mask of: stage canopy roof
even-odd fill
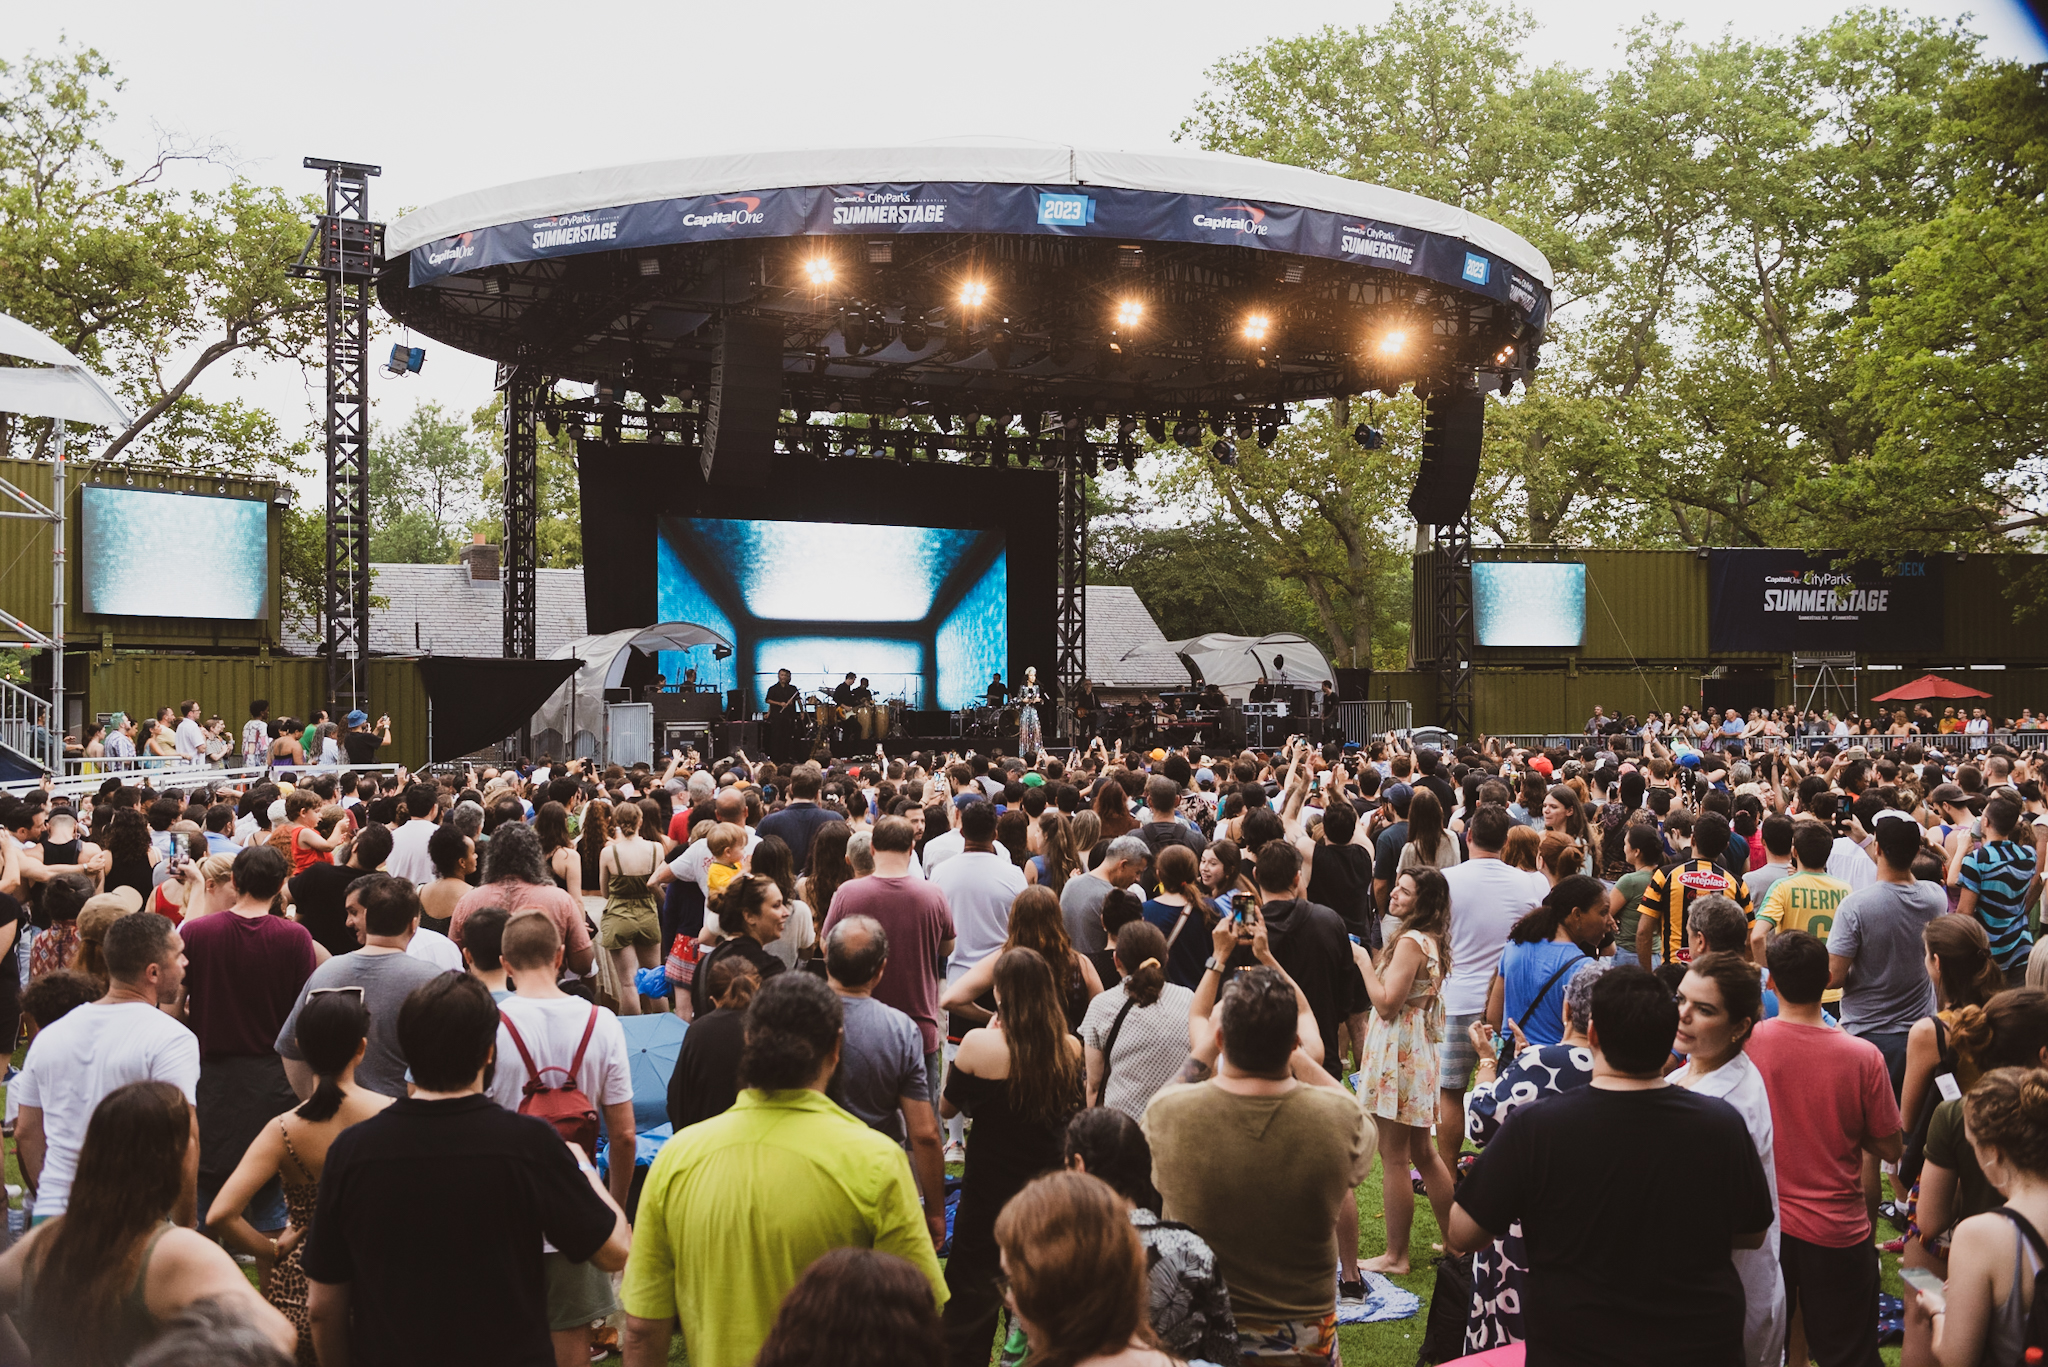
[[[1256,637],[1216,633],[1134,649],[1123,656],[1125,660],[1143,656],[1177,655],[1197,683],[1210,684],[1237,696],[1263,681],[1282,686],[1317,689],[1325,680],[1334,683],[1335,677],[1325,657],[1313,643],[1297,633],[1285,632]]]
[[[72,353],[36,329],[8,315],[0,313],[0,355],[40,363],[32,366],[0,367],[0,411],[50,418],[122,430],[133,421],[128,411],[103,380]]]
[[[719,633],[693,623],[669,622],[582,637],[564,644],[553,653],[556,660],[579,662],[573,678],[564,681],[531,717],[535,732],[552,730],[572,740],[576,730],[603,734],[604,690],[619,687],[633,651],[651,655],[705,645],[730,647],[732,643]]]
[[[1551,305],[1552,269],[1543,255],[1513,231],[1449,204],[1301,168],[1207,152],[1129,153],[1048,144],[957,142],[901,148],[789,151],[696,158],[573,172],[469,192],[422,208],[390,226],[379,284],[381,302],[407,325],[465,349],[561,378],[642,394],[650,411],[708,384],[736,316],[776,355],[788,408],[940,415],[1054,410],[1102,422],[1105,413],[1238,415],[1292,401],[1423,383],[1510,382],[1533,366]]]

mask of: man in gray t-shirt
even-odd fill
[[[1151,850],[1143,841],[1131,834],[1111,842],[1102,862],[1094,871],[1069,877],[1060,894],[1060,904],[1066,929],[1074,948],[1084,954],[1098,953],[1107,947],[1107,939],[1101,919],[1101,909],[1110,889],[1129,889],[1142,874]]]
[[[1924,927],[1947,911],[1946,895],[1939,884],[1914,880],[1910,867],[1921,840],[1920,827],[1909,818],[1880,819],[1876,826],[1876,881],[1847,895],[1840,904],[1826,939],[1830,962],[1829,985],[1843,988],[1839,1014],[1843,1029],[1876,1045],[1885,1056],[1896,1093],[1903,1077],[1907,1033],[1917,1021],[1934,1013],[1937,1003],[1925,966]]]
[[[309,1096],[317,1082],[296,1043],[298,1017],[310,995],[324,990],[360,988],[369,1017],[367,1050],[355,1073],[358,1085],[395,1098],[406,1098],[406,1061],[396,1039],[400,1007],[414,989],[446,971],[405,951],[418,926],[419,900],[413,885],[387,874],[372,873],[351,884],[344,903],[350,927],[361,931],[364,948],[329,959],[314,970],[278,1035],[276,1047],[294,1089],[300,1097]]]
[[[828,1089],[829,1098],[871,1127],[908,1147],[935,1246],[944,1240],[944,1163],[939,1127],[927,1077],[921,1030],[910,1016],[872,997],[886,965],[889,949],[885,928],[874,918],[856,914],[836,922],[824,938],[828,978],[843,1007],[843,1039],[840,1066]]]

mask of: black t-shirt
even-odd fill
[[[1342,918],[1330,908],[1303,899],[1266,902],[1260,909],[1266,921],[1272,956],[1305,995],[1324,1039],[1324,1067],[1334,1076],[1341,1076],[1342,1065],[1340,1026],[1352,1016],[1372,1010],[1364,980],[1351,953],[1352,947]],[[1249,947],[1241,945],[1232,958],[1234,968],[1254,963]]]
[[[1645,1363],[1725,1366],[1741,1358],[1745,1295],[1730,1256],[1733,1236],[1767,1231],[1774,1214],[1769,1189],[1745,1122],[1727,1102],[1670,1087],[1628,1092],[1591,1087],[1568,1091],[1515,1111],[1485,1150],[1457,1193],[1457,1203],[1485,1229],[1499,1235],[1521,1220],[1529,1262],[1524,1318],[1530,1367],[1593,1364],[1632,1367]],[[1597,1166],[1600,1181],[1578,1180]]]
[[[320,861],[290,879],[290,890],[299,921],[317,942],[334,955],[351,953],[362,947],[346,923],[345,896],[351,882],[366,875],[363,869]]]
[[[1373,857],[1365,848],[1353,844],[1337,845],[1323,843],[1314,848],[1307,893],[1308,901],[1331,908],[1342,918],[1348,932],[1370,944],[1369,926],[1374,908],[1372,895]]]
[[[799,695],[794,685],[778,683],[769,687],[764,694],[764,701],[769,704],[768,719],[773,726],[794,725],[796,706],[794,701]]]
[[[692,981],[693,1017],[707,1015],[714,1009],[710,997],[711,969],[725,958],[738,955],[751,961],[762,983],[786,970],[782,961],[770,954],[751,936],[743,934],[724,939],[696,965]]]
[[[375,762],[382,743],[381,735],[368,730],[351,730],[343,733],[342,746],[348,762],[352,765],[367,765]]]
[[[720,1008],[691,1022],[680,1049],[667,1093],[666,1112],[673,1130],[678,1133],[685,1127],[724,1113],[735,1103],[739,1089],[738,1076],[743,1045],[745,1012]]]
[[[1412,786],[1427,789],[1438,798],[1444,819],[1447,824],[1456,806],[1456,791],[1450,783],[1439,775],[1433,774],[1414,779]]]
[[[542,1252],[544,1238],[573,1261],[585,1261],[604,1245],[614,1227],[614,1213],[593,1191],[564,1142],[545,1122],[506,1111],[484,1095],[445,1100],[399,1099],[383,1112],[342,1132],[330,1146],[322,1175],[316,1217],[304,1248],[304,1271],[314,1281],[351,1284],[353,1359],[400,1367],[460,1361],[552,1367],[555,1360],[549,1330]]]

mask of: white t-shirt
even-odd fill
[[[685,850],[670,861],[669,867],[674,877],[695,882],[708,901],[711,895],[707,874],[712,863],[707,841],[700,838],[689,845]],[[748,861],[761,839],[751,828],[747,828],[748,837],[742,858]]]
[[[175,733],[176,747],[180,757],[196,763],[205,753],[207,738],[203,727],[189,716],[179,722]]]
[[[407,955],[421,959],[445,971],[462,974],[466,969],[460,949],[444,934],[422,927],[416,930],[407,947]]]
[[[576,997],[553,999],[520,998],[516,993],[498,1003],[499,1011],[514,1022],[537,1068],[565,1070],[542,1072],[541,1081],[549,1087],[561,1087],[593,1010],[598,1014],[574,1084],[598,1109],[633,1099],[631,1068],[624,1033],[614,1013]],[[487,1095],[508,1111],[518,1111],[529,1078],[524,1060],[502,1020],[498,1032],[496,1061]],[[544,1252],[555,1251],[551,1243],[543,1242]]]
[[[1848,884],[1852,892],[1872,885],[1877,881],[1876,870],[1872,857],[1861,848],[1853,838],[1839,835],[1835,840],[1826,867],[1826,875]]]
[[[1760,1248],[1734,1251],[1731,1259],[1743,1283],[1746,1305],[1744,1329],[1744,1367],[1763,1367],[1781,1362],[1787,1326],[1786,1301],[1779,1256],[1779,1196],[1775,1170],[1773,1120],[1763,1076],[1746,1054],[1738,1053],[1727,1065],[1693,1081],[1690,1062],[1671,1078],[1674,1085],[1687,1085],[1694,1094],[1722,1099],[1735,1108],[1747,1125],[1765,1175],[1774,1212],[1773,1221]]]
[[[953,829],[939,834],[926,844],[922,857],[922,869],[925,877],[929,879],[940,863],[964,851],[964,837],[959,830]]]
[[[393,831],[393,849],[385,865],[386,871],[419,887],[435,881],[439,876],[428,853],[428,845],[437,827],[432,821],[412,819]]]
[[[1448,1015],[1477,1015],[1484,1010],[1490,981],[1498,968],[1512,924],[1540,902],[1548,890],[1547,880],[1538,872],[1519,870],[1497,858],[1474,858],[1442,872],[1450,889],[1451,916],[1449,934],[1452,970],[1444,990],[1444,1009]]]
[[[141,1003],[93,1004],[78,1007],[34,1036],[22,1069],[9,1090],[9,1100],[42,1109],[47,1152],[34,1212],[42,1218],[64,1214],[87,1124],[101,1099],[119,1087],[142,1080],[172,1083],[195,1105],[201,1057],[196,1038],[188,1028],[156,1008]]]
[[[787,968],[795,968],[799,953],[817,943],[815,919],[807,904],[800,900],[793,900],[787,903],[788,912],[780,939],[763,947]]]
[[[1024,874],[1005,853],[962,852],[934,867],[928,881],[944,894],[956,931],[955,949],[948,962],[948,977],[955,976],[1004,946],[1012,904],[1026,886]]]

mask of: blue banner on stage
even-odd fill
[[[490,266],[604,251],[738,238],[926,233],[1049,234],[1232,245],[1354,262],[1422,277],[1509,303],[1539,329],[1547,320],[1548,294],[1532,277],[1461,239],[1400,225],[1302,207],[1122,188],[991,184],[978,182],[804,187],[640,203],[494,226],[427,243],[411,252],[410,279],[413,285]]]

